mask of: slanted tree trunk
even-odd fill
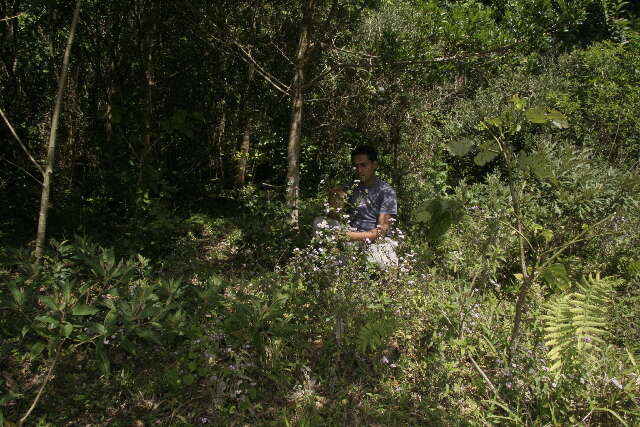
[[[64,55],[62,68],[59,79],[55,105],[52,118],[48,144],[47,162],[43,176],[43,181],[35,250],[36,263],[40,265],[42,257],[46,233],[47,220],[52,180],[53,170],[55,159],[55,148],[57,131],[62,103],[62,97],[65,86],[72,45],[79,16],[81,0],[77,0],[72,21],[69,35]]]
[[[290,210],[290,223],[297,230],[299,211],[298,213],[299,190],[300,172],[299,168],[300,164],[300,146],[302,119],[304,98],[305,68],[309,56],[311,27],[312,23],[312,16],[315,0],[307,0],[304,6],[303,19],[296,57],[294,78],[291,87],[291,117],[287,151],[288,165],[286,179],[286,194],[287,204]]]

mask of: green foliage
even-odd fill
[[[151,279],[149,260],[138,254],[137,259],[118,260],[112,250],[99,247],[85,238],[77,238],[74,244],[65,241],[52,243],[53,251],[47,254],[43,265],[36,270],[24,265],[33,275],[19,275],[0,290],[0,310],[13,320],[1,322],[3,339],[13,343],[15,353],[35,363],[46,362],[52,371],[65,358],[92,348],[95,366],[106,376],[111,373],[111,357],[123,351],[136,356],[148,345],[167,346],[175,343],[177,337],[184,334],[186,313],[177,302],[184,297],[184,287],[180,280]]]
[[[421,225],[416,228],[416,232],[421,232],[430,242],[435,242],[442,238],[447,231],[461,220],[464,213],[463,206],[458,200],[452,199],[442,199],[438,198],[425,202],[415,210],[414,217],[415,221]]]
[[[558,107],[570,115],[575,127],[575,138],[613,163],[630,163],[638,158],[637,136],[640,132],[636,112],[640,101],[638,68],[640,39],[635,37],[627,43],[619,44],[608,42],[597,43],[586,49],[576,51],[562,58],[560,71],[570,84],[563,92],[552,95],[559,103]]]
[[[368,349],[374,351],[385,345],[397,328],[397,325],[395,320],[391,318],[380,318],[378,319],[372,319],[366,322],[359,331],[356,339],[358,351],[365,353]]]
[[[71,78],[66,88],[52,198],[51,236],[68,236],[80,229],[92,239],[54,240],[40,268],[31,262],[28,243],[32,237],[37,172],[16,143],[0,145],[0,223],[0,424],[19,419],[44,387],[30,422],[40,425],[128,425],[137,419],[149,425],[494,425],[635,425],[640,417],[638,398],[640,323],[638,129],[639,96],[638,5],[621,0],[369,1],[313,3],[312,54],[307,62],[300,170],[300,232],[290,228],[282,190],[291,105],[273,85],[288,90],[301,26],[301,2],[192,1],[186,2],[84,2],[79,43],[74,48]],[[42,158],[61,51],[69,19],[65,3],[23,1],[8,5],[0,50],[7,73],[0,74],[1,106],[36,159]],[[382,270],[367,263],[365,249],[329,233],[311,237],[310,225],[325,201],[322,185],[349,180],[348,154],[352,146],[366,142],[380,148],[380,176],[393,183],[399,194],[400,260],[398,267]],[[508,354],[518,289],[529,278],[518,351]],[[245,185],[236,185],[238,161],[247,160]],[[249,153],[238,155],[241,137],[249,136]],[[603,272],[578,284],[573,280],[594,270]]]
[[[557,296],[548,303],[548,313],[542,317],[546,323],[544,340],[549,349],[548,356],[552,363],[550,370],[558,375],[562,373],[579,373],[589,369],[606,344],[608,336],[607,325],[607,314],[611,301],[613,289],[617,281],[610,278],[602,278],[597,274],[584,279],[578,283],[575,291]]]
[[[259,355],[265,357],[265,349],[270,340],[283,338],[296,331],[289,323],[284,307],[289,297],[284,294],[276,294],[271,302],[252,296],[248,296],[237,301],[231,307],[223,326],[228,335],[237,339],[237,343],[241,344],[247,341],[255,348]]]

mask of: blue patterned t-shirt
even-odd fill
[[[397,199],[395,191],[389,184],[377,178],[371,186],[367,187],[361,184],[354,184],[355,187],[349,197],[349,206],[351,210],[350,217],[350,226],[354,228],[358,231],[367,231],[376,228],[379,214],[386,214],[397,215]]]

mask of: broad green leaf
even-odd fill
[[[108,331],[106,327],[102,324],[98,323],[94,323],[92,326],[92,328],[97,334],[102,335],[107,335]]]
[[[35,357],[39,356],[46,347],[46,344],[40,341],[38,341],[31,346],[30,351],[30,356]]]
[[[74,328],[74,327],[71,323],[65,322],[62,326],[61,328],[64,336],[68,338],[71,334]]]
[[[546,123],[547,120],[545,108],[541,107],[536,107],[529,109],[525,112],[525,116],[530,122],[535,123]]]
[[[118,319],[117,311],[115,310],[110,310],[106,315],[104,320],[104,324],[108,326],[109,326],[113,325],[117,323]]]
[[[548,242],[552,240],[554,235],[553,231],[548,229],[543,229],[541,232],[542,237],[544,238],[546,242]]]
[[[479,145],[479,151],[492,151],[498,153],[500,152],[500,148],[496,141],[492,140],[489,140]]]
[[[26,298],[26,293],[24,289],[16,287],[15,283],[9,283],[9,288],[15,301],[18,306],[20,306],[24,305]]]
[[[489,125],[495,126],[496,127],[500,127],[504,124],[503,120],[497,117],[492,117],[494,118],[485,118],[484,122]]]
[[[62,286],[63,292],[63,300],[65,304],[70,304],[71,302],[71,284],[69,281],[65,281]]]
[[[498,154],[498,152],[485,150],[484,151],[480,151],[474,158],[474,163],[479,166],[483,166],[494,159]]]
[[[50,327],[57,327],[60,323],[58,320],[53,318],[49,316],[39,316],[34,319],[36,320],[43,323],[47,324]]]
[[[514,108],[519,111],[523,111],[525,107],[525,100],[521,98],[517,95],[513,95],[510,99],[510,101],[514,104]]]
[[[556,127],[560,129],[565,129],[569,127],[569,123],[565,115],[557,110],[552,109],[546,116],[548,120],[550,120],[552,124]]]
[[[39,299],[41,303],[48,307],[50,309],[56,311],[60,309],[60,305],[55,302],[51,297],[47,296],[41,296]]]
[[[110,361],[106,354],[104,350],[104,346],[103,342],[96,342],[96,357],[100,371],[105,375],[108,375],[110,371]]]
[[[555,263],[548,266],[544,269],[542,276],[545,281],[548,285],[560,290],[566,290],[570,285],[570,281],[564,264],[560,263]]]
[[[92,315],[100,311],[97,307],[91,305],[81,304],[74,307],[73,310],[72,314],[77,316]]]
[[[451,155],[461,157],[467,154],[473,146],[473,141],[466,139],[455,141],[447,144],[447,149]]]
[[[162,345],[162,343],[158,336],[153,330],[146,328],[142,328],[140,329],[136,329],[135,332],[138,336],[151,342],[155,343],[159,345]]]
[[[524,171],[529,171],[534,174],[540,179],[544,179],[553,178],[553,174],[550,162],[544,154],[540,153],[536,153],[528,155],[523,153],[521,153],[518,158],[518,167]]]
[[[526,171],[530,170],[531,166],[533,162],[532,155],[529,155],[521,151],[518,156],[517,163],[517,165],[521,170]]]

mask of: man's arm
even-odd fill
[[[346,236],[352,241],[363,241],[367,240],[371,242],[375,240],[379,237],[384,236],[389,230],[393,215],[389,214],[380,214],[378,217],[378,223],[377,227],[371,230],[360,232],[346,232]]]

